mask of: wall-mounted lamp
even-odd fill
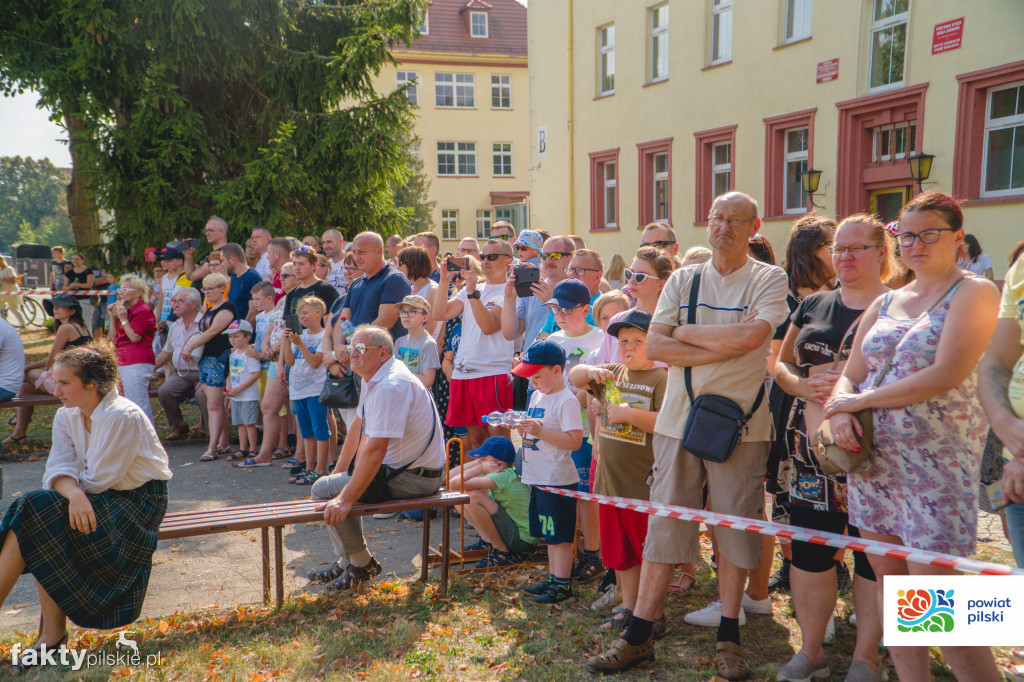
[[[824,208],[813,203],[813,194],[817,193],[820,181],[822,171],[813,168],[809,168],[800,172],[800,177],[803,191],[807,194],[809,203],[814,207],[819,208]]]
[[[919,192],[922,191],[922,182],[928,179],[930,172],[934,155],[922,153],[916,153],[909,156],[908,159],[912,179],[917,183]]]

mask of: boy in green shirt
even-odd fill
[[[471,502],[464,507],[465,517],[491,547],[490,553],[476,564],[478,568],[522,564],[525,554],[532,551],[537,540],[529,535],[529,514],[530,487],[522,483],[514,469],[515,447],[510,439],[502,436],[487,438],[480,448],[468,452],[473,459],[461,467],[454,467],[450,473],[450,490],[463,490],[469,494]]]

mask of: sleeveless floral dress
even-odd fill
[[[977,521],[977,497],[979,470],[989,424],[977,397],[977,372],[976,367],[964,382],[952,390],[924,401],[897,408],[873,409],[874,452],[865,467],[847,476],[850,524],[868,531],[897,535],[907,546],[964,556],[975,552]],[[895,352],[892,364],[880,385],[889,385],[932,365],[951,300],[959,285],[927,315],[915,320],[898,319],[887,314],[893,293],[886,294],[877,320],[863,341],[862,350],[868,373],[859,390],[869,390],[889,356]]]

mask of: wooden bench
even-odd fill
[[[30,406],[35,407],[49,405],[60,404],[60,399],[53,395],[44,393],[45,394],[16,394],[12,399],[0,402],[0,409],[9,408],[27,407]],[[157,398],[159,387],[150,387],[149,392],[150,398]]]
[[[269,529],[274,529],[274,552],[276,605],[280,607],[284,599],[282,540],[284,527],[288,525],[323,521],[323,512],[314,510],[323,501],[309,500],[287,501],[229,507],[218,509],[170,513],[165,516],[158,533],[158,539],[165,540],[245,530],[261,529],[262,538],[262,555],[263,597],[265,604],[270,602],[270,568]],[[469,503],[470,497],[465,494],[443,490],[434,495],[353,506],[350,516],[365,516],[374,514],[438,508],[442,508],[442,535],[439,552],[441,556],[448,556],[450,551],[450,515],[452,507]],[[430,513],[424,513],[420,581],[427,581],[432,551],[429,543]],[[449,569],[448,562],[441,562],[440,593],[446,595]]]

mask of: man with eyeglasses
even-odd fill
[[[771,413],[763,393],[769,343],[774,331],[788,316],[786,275],[782,269],[748,257],[748,241],[760,228],[756,201],[743,193],[731,192],[714,199],[707,226],[713,258],[709,262],[680,268],[671,275],[661,294],[647,340],[648,357],[669,364],[668,384],[652,437],[655,461],[651,501],[700,509],[705,481],[712,511],[761,519],[764,500],[763,478],[772,434]],[[628,625],[609,651],[588,661],[591,667],[610,673],[654,659],[653,621],[661,612],[675,565],[699,560],[700,552],[697,523],[651,516],[645,544],[638,601]],[[744,622],[744,589],[749,571],[760,565],[761,539],[758,535],[722,528],[716,529],[719,601],[684,618],[687,623],[718,626],[715,662],[717,675],[730,680],[744,680],[749,674],[738,626]],[[691,404],[691,395],[715,394],[733,400],[747,414],[759,403],[742,432],[742,441],[723,463],[700,459],[681,446]],[[691,285],[697,272],[700,276],[694,325],[687,323]]]
[[[479,255],[480,251],[478,243],[476,239],[471,237],[467,237],[462,240],[457,250],[458,257],[472,256],[475,259],[479,260]]]
[[[642,245],[647,245],[656,247],[674,259],[678,257],[679,247],[674,229],[666,223],[662,222],[652,222],[645,226],[642,236]]]
[[[333,473],[317,480],[311,490],[311,499],[325,501],[320,507],[338,559],[330,569],[310,572],[309,579],[328,583],[328,589],[350,589],[380,575],[382,566],[367,550],[360,519],[348,517],[353,506],[365,492],[381,467],[391,472],[406,467],[387,481],[387,499],[423,497],[436,493],[442,485],[445,461],[443,430],[430,392],[400,360],[396,360],[394,342],[386,329],[364,324],[355,330],[349,348],[351,369],[362,379],[362,396]],[[354,457],[355,465],[350,475],[347,470]]]
[[[514,226],[509,221],[500,220],[492,223],[490,230],[490,238],[509,242],[510,243],[515,240],[516,235]]]
[[[224,219],[213,215],[207,222],[204,229],[204,234],[211,247],[211,252],[216,251],[228,243],[228,224]],[[201,282],[203,277],[213,272],[208,263],[209,254],[203,257],[197,266],[194,261],[195,248],[188,248],[183,251],[185,272],[191,282]]]
[[[461,339],[454,360],[454,368],[450,382],[450,396],[445,423],[451,427],[465,427],[468,432],[468,449],[477,449],[489,435],[508,435],[508,429],[496,429],[491,434],[481,418],[494,411],[505,412],[513,408],[510,374],[514,344],[503,335],[501,325],[507,269],[512,260],[512,246],[508,241],[491,240],[482,248],[481,258],[482,282],[473,267],[460,271],[465,285],[450,301],[447,293],[455,271],[448,270],[450,261],[442,262],[440,286],[436,289],[431,307],[431,318],[444,322],[462,315]]]
[[[202,296],[193,288],[186,287],[174,292],[170,299],[170,304],[177,317],[169,326],[167,340],[155,361],[156,370],[168,364],[173,369],[158,390],[158,400],[165,413],[171,432],[170,439],[186,438],[190,430],[183,416],[180,405],[182,400],[194,392],[199,409],[202,427],[206,428],[206,397],[203,391],[198,390],[199,382],[198,362],[189,361],[186,365],[181,356],[181,351],[190,337],[199,332],[198,314]]]

